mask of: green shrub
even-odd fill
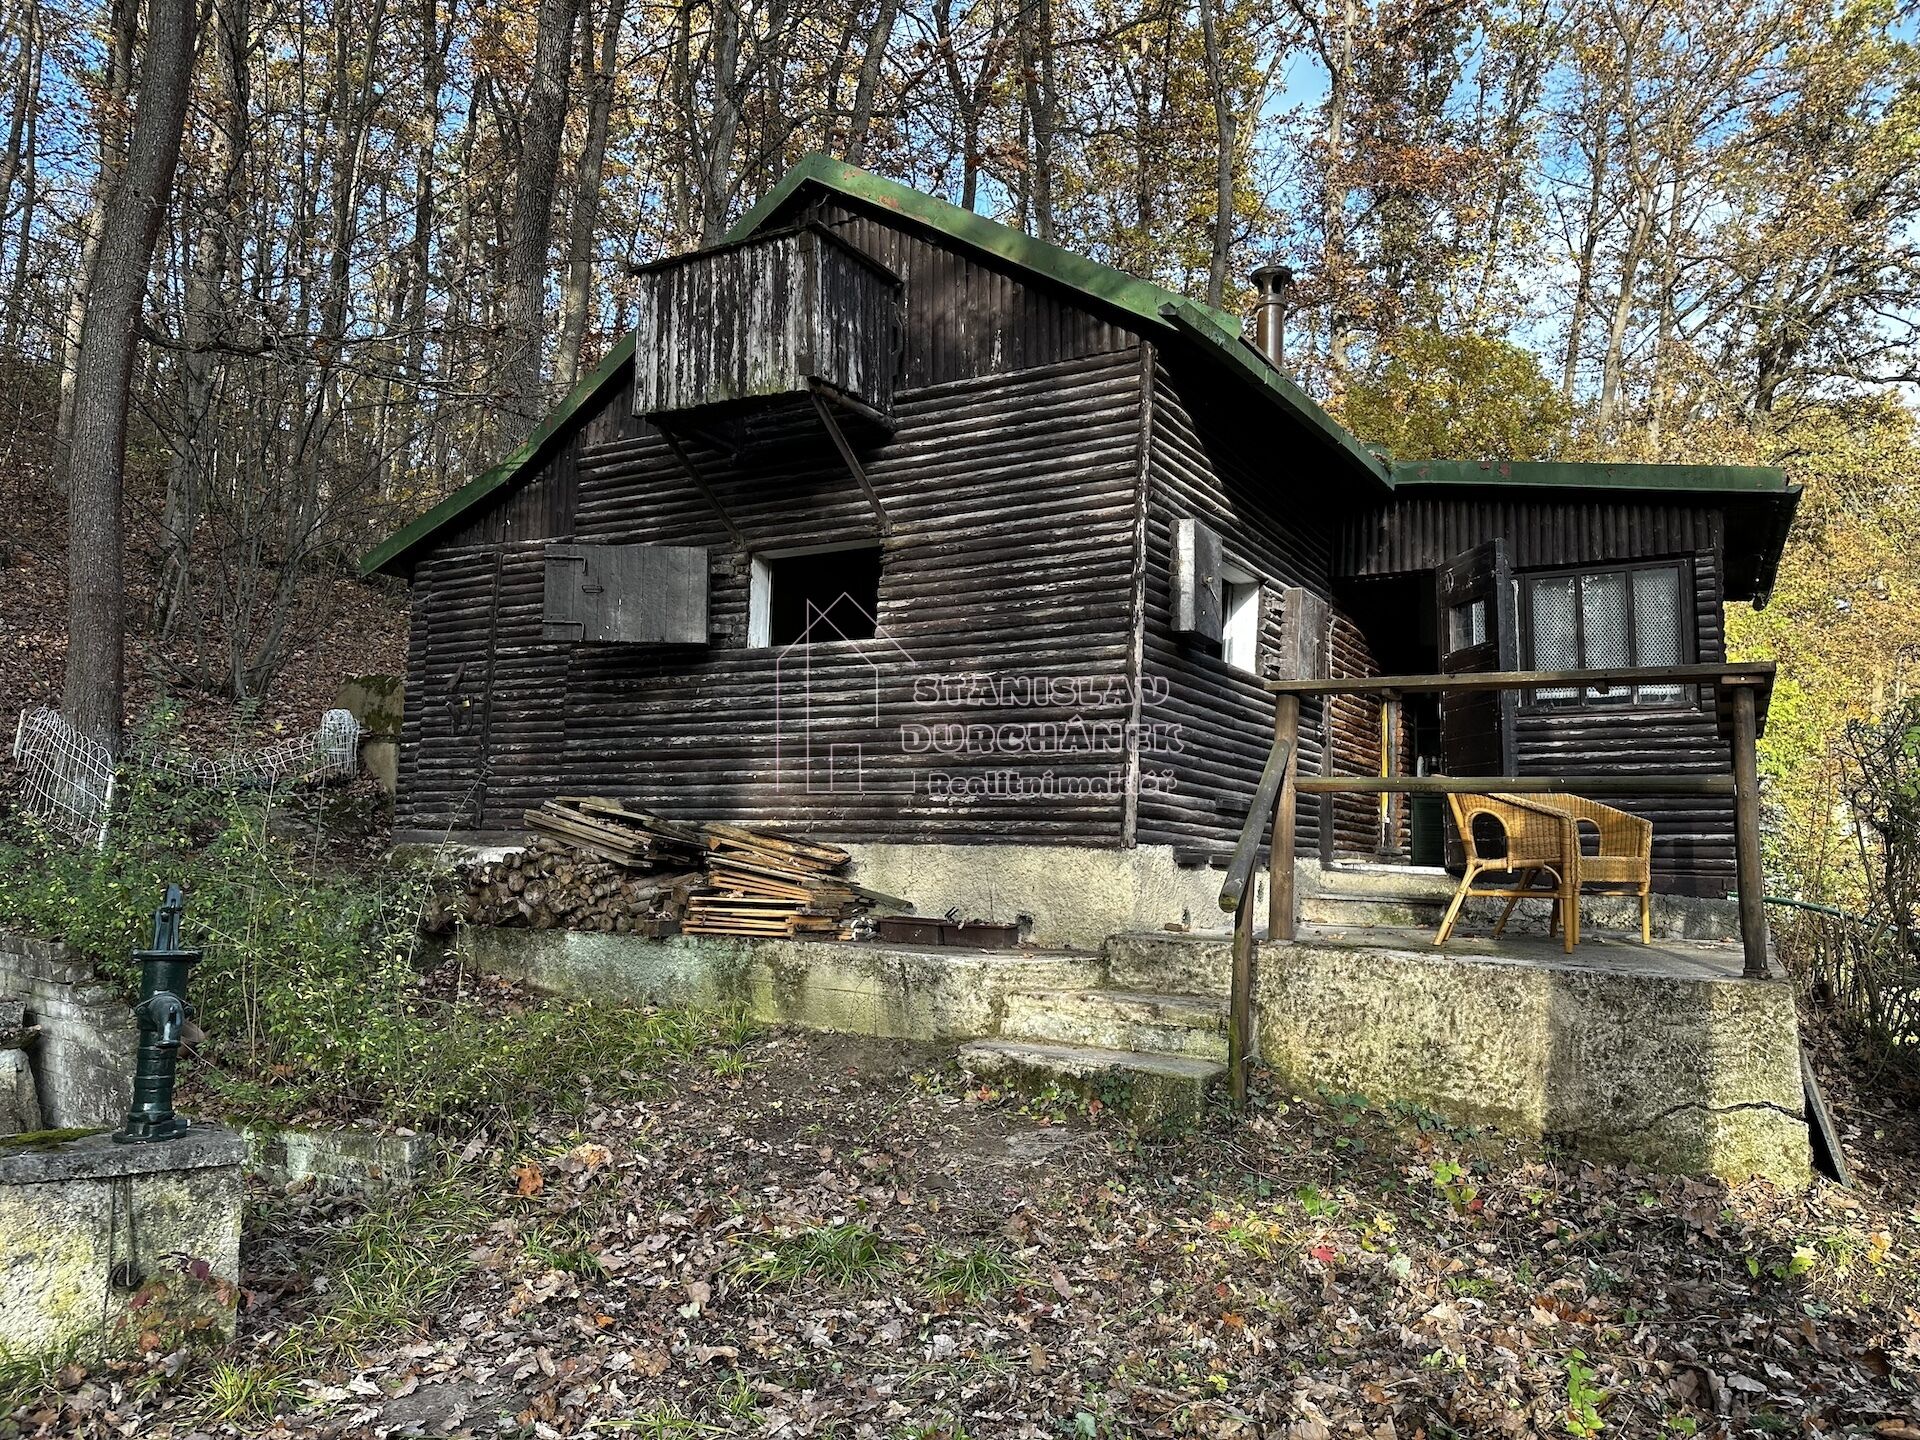
[[[730,1018],[557,1003],[510,1013],[434,994],[420,970],[416,924],[431,881],[423,873],[388,867],[309,862],[268,827],[277,799],[270,793],[213,794],[152,771],[142,760],[160,740],[150,733],[133,753],[106,842],[99,850],[71,845],[17,817],[0,837],[0,922],[70,944],[131,998],[138,978],[130,952],[151,942],[152,913],[171,881],[186,892],[185,942],[207,952],[193,973],[190,997],[206,1034],[198,1076],[233,1118],[284,1119],[310,1111],[339,1116],[366,1115],[416,1127],[491,1111],[518,1116],[542,1107],[579,1108],[592,1085],[604,1096],[634,1092],[665,1063],[740,1044],[746,1032]]]

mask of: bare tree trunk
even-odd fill
[[[1054,177],[1054,146],[1057,124],[1056,98],[1054,80],[1054,41],[1052,0],[1021,0],[1020,39],[1025,121],[1030,141],[1029,171],[1025,193],[1028,200],[1033,233],[1042,240],[1052,241],[1055,228],[1053,185]]]
[[[899,0],[881,0],[872,27],[869,32],[857,79],[846,154],[849,161],[857,165],[865,164],[870,137],[875,99],[883,66],[899,10]]]
[[[38,119],[39,99],[44,70],[45,48],[36,43],[39,37],[39,0],[31,0],[27,43],[33,47],[32,64],[23,81],[24,88],[19,111],[25,117],[22,156],[22,192],[12,280],[10,284],[5,323],[5,347],[17,353],[25,340],[27,297],[34,227],[38,201]],[[0,194],[10,193],[11,181]]]
[[[1355,30],[1358,23],[1357,0],[1339,0],[1338,30],[1332,37],[1321,36],[1320,53],[1328,75],[1328,94],[1323,106],[1325,167],[1322,203],[1322,280],[1328,296],[1328,354],[1334,398],[1338,399],[1344,391],[1351,363],[1349,354],[1355,321],[1348,287],[1353,283],[1348,245],[1346,208],[1349,192],[1345,151],[1348,108],[1351,103]]]
[[[1602,382],[1596,422],[1603,437],[1608,435],[1615,418],[1624,386],[1625,337],[1633,311],[1639,266],[1642,262],[1651,218],[1647,210],[1651,198],[1643,192],[1640,196],[1634,228],[1625,248],[1602,364]]]
[[[556,389],[570,391],[579,378],[582,347],[592,292],[595,242],[621,30],[626,0],[609,0],[596,63],[592,62],[592,24],[590,12],[583,19],[582,49],[584,66],[592,64],[586,141],[576,172],[568,248],[568,266],[563,286],[561,331],[555,361]]]
[[[413,223],[408,262],[409,291],[406,302],[407,346],[405,370],[410,391],[418,404],[425,370],[432,231],[435,214],[435,171],[438,137],[442,121],[441,90],[444,83],[445,55],[438,20],[438,0],[418,0],[419,42],[422,64],[421,112],[425,125],[418,155]]]
[[[737,0],[713,0],[713,24],[709,42],[709,61],[712,73],[713,113],[701,162],[700,185],[700,244],[717,244],[726,229],[728,181],[741,112],[739,89],[740,15]]]
[[[939,0],[933,11],[936,36],[953,104],[961,128],[962,172],[961,206],[970,211],[976,208],[981,159],[981,116],[983,108],[980,89],[967,85],[960,67],[957,40],[952,27],[953,0]]]
[[[106,208],[125,158],[125,106],[131,87],[132,58],[138,15],[138,0],[108,0],[109,39],[104,97],[97,113],[97,167],[88,214],[84,222],[81,254],[70,292],[62,349],[56,446],[63,450],[71,434],[80,340],[106,223]]]
[[[561,140],[566,118],[573,31],[580,0],[540,0],[530,91],[520,124],[520,140],[505,277],[505,349],[501,374],[509,405],[519,420],[531,423],[544,411],[542,350],[545,281],[548,273],[553,204]]]
[[[212,410],[215,372],[214,345],[228,337],[229,258],[240,243],[245,217],[243,169],[247,143],[249,0],[212,0],[208,12],[214,30],[211,96],[213,119],[207,159],[215,183],[206,198],[208,211],[198,226],[191,227],[182,319],[181,424],[175,437],[161,522],[162,569],[155,596],[154,628],[166,636],[178,622],[191,580],[191,553],[204,496],[203,477],[211,471],[210,440],[202,431]]]
[[[132,139],[126,165],[105,205],[102,235],[77,356],[70,445],[63,460],[69,503],[68,538],[68,642],[62,709],[71,724],[118,749],[123,719],[125,601],[122,509],[128,393],[149,269],[178,163],[195,43],[197,0],[152,0]]]
[[[1216,209],[1208,276],[1207,303],[1217,309],[1223,305],[1233,236],[1235,155],[1237,139],[1236,117],[1232,108],[1214,6],[1218,0],[1199,0],[1199,15],[1215,121],[1216,159],[1215,192]]]
[[[21,47],[17,60],[19,71],[12,113],[7,128],[7,138],[4,153],[0,153],[0,223],[8,210],[14,182],[21,170],[26,116],[37,106],[37,81],[39,73],[39,15],[38,0],[28,0],[27,19],[21,33]]]
[[[1594,290],[1594,265],[1599,237],[1600,213],[1607,171],[1604,135],[1597,139],[1591,158],[1591,169],[1580,245],[1575,257],[1576,272],[1575,291],[1568,321],[1568,333],[1563,362],[1562,395],[1570,402],[1575,388],[1583,328]]]

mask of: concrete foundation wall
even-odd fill
[[[1632,1161],[1657,1170],[1802,1186],[1809,1180],[1809,1139],[1803,1113],[1796,1017],[1789,985],[1659,968],[1658,952],[1614,951],[1608,965],[1546,959],[1502,960],[1460,950],[1441,953],[1317,941],[1259,947],[1256,1051],[1288,1084],[1421,1104],[1449,1120],[1542,1139],[1584,1159]],[[847,1033],[947,1042],[1017,1037],[1033,1031],[1033,1006],[1073,1004],[1072,992],[1116,987],[1158,995],[1225,995],[1231,950],[1225,939],[1146,932],[1113,937],[1099,955],[1003,953],[824,942],[680,937],[664,940],[555,931],[480,928],[462,932],[461,951],[476,967],[556,993],[615,1001],[744,1006],[755,1018]]]
[[[116,1125],[124,1121],[131,1098],[133,1064],[138,1042],[137,1026],[124,999],[96,981],[90,966],[72,955],[62,944],[0,932],[0,995],[12,995],[25,1001],[27,1023],[39,1026],[41,1033],[29,1054],[44,1124],[50,1128],[82,1128]]]
[[[478,967],[550,992],[625,1002],[743,1007],[757,1019],[853,1034],[953,1042],[998,1033],[1009,993],[1032,988],[1086,988],[1100,983],[1105,970],[1097,957],[908,948],[868,944],[682,936],[663,940],[562,931],[476,928],[461,932],[460,952]]]
[[[1452,1121],[1493,1124],[1510,1133],[1541,1137],[1585,1159],[1627,1160],[1665,1172],[1711,1174],[1736,1183],[1758,1175],[1792,1187],[1808,1182],[1810,1161],[1794,1001],[1788,983],[1615,970],[1315,943],[1262,946],[1258,957],[1258,1049],[1263,1060],[1291,1082],[1423,1104]]]
[[[937,916],[956,908],[964,919],[1025,923],[1025,935],[1034,945],[1095,950],[1113,933],[1178,925],[1206,931],[1228,923],[1217,902],[1225,873],[1211,868],[1178,866],[1172,847],[1096,848],[1083,846],[906,844],[877,843],[846,846],[855,858],[851,877],[859,884],[913,902],[918,913]],[[1256,903],[1265,909],[1265,875],[1258,877]]]

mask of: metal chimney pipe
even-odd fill
[[[1287,306],[1287,292],[1293,281],[1294,274],[1290,267],[1279,263],[1261,265],[1251,273],[1250,279],[1257,292],[1254,304],[1254,345],[1278,369],[1284,368],[1284,328]]]

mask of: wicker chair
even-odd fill
[[[1642,945],[1650,944],[1650,861],[1653,827],[1650,821],[1595,801],[1576,796],[1556,794],[1531,797],[1539,804],[1565,815],[1575,825],[1571,848],[1575,856],[1574,903],[1568,912],[1574,944],[1579,936],[1578,894],[1591,887],[1634,894],[1638,899]],[[1598,839],[1595,853],[1583,852],[1581,827],[1590,827]]]
[[[1467,855],[1466,869],[1444,917],[1434,944],[1444,946],[1468,897],[1505,898],[1506,902],[1494,934],[1502,933],[1516,903],[1523,898],[1545,898],[1553,900],[1553,925],[1558,928],[1564,919],[1565,949],[1570,952],[1577,940],[1577,833],[1575,820],[1560,809],[1540,802],[1545,797],[1481,794],[1449,794],[1449,803]],[[1504,833],[1505,843],[1500,854],[1482,855],[1473,823],[1482,816],[1491,818]],[[1485,875],[1505,876],[1506,882],[1478,889],[1475,882]],[[1550,883],[1544,888],[1535,883],[1544,877]]]

